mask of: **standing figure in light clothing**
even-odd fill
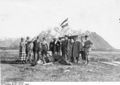
[[[21,62],[24,63],[26,62],[26,47],[24,38],[21,38],[20,44],[19,47],[19,57]]]
[[[48,47],[48,44],[45,37],[44,39],[43,37],[43,40],[41,44],[41,51],[43,64],[47,63],[46,62],[47,56]]]
[[[27,37],[25,42],[26,44],[26,62],[30,62],[30,57],[29,52],[30,54],[29,50],[30,52],[30,44],[31,42],[29,37]]]

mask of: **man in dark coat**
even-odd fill
[[[57,55],[60,55],[61,44],[59,39],[58,39],[55,44],[56,49],[55,49],[57,53]]]
[[[83,48],[81,52],[82,60],[84,60],[86,65],[87,64],[88,64],[89,61],[88,58],[89,53],[93,44],[89,39],[89,36],[87,35],[85,35],[85,40]]]
[[[52,51],[52,55],[54,55],[55,51],[55,39],[54,39],[50,42],[49,46],[49,50]]]
[[[67,65],[71,65],[70,61],[69,63],[68,54],[68,36],[65,36],[64,40],[63,40],[61,45],[62,57],[60,61],[60,63]]]
[[[72,53],[73,43],[74,43],[72,38],[69,37],[68,42],[67,51],[68,57],[67,55],[67,60],[70,64],[72,61]]]
[[[37,37],[36,40],[33,41],[33,60],[32,64],[33,66],[37,64],[37,60],[38,61],[40,57],[39,54],[40,50],[40,46],[39,37]]]
[[[75,36],[74,39],[73,47],[72,51],[72,55],[74,63],[78,63],[79,59],[79,55],[81,50],[82,50],[82,44],[79,40],[78,42],[78,36]]]
[[[68,37],[66,35],[64,39],[62,42],[61,48],[62,52],[62,55],[65,60],[67,60],[67,51],[68,41]]]

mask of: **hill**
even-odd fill
[[[101,36],[94,32],[91,32],[90,35],[89,35],[91,40],[94,44],[94,49],[97,50],[110,50],[108,51],[112,50],[115,50],[115,48],[110,45],[106,40],[103,40],[105,39],[101,37]]]

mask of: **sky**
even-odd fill
[[[37,35],[43,30],[52,29],[55,27],[59,26],[59,25],[64,19],[68,17],[69,19],[69,24],[71,28],[72,29],[86,31],[84,30],[89,30],[89,31],[98,33],[101,36],[113,46],[113,47],[118,48],[120,49],[120,4],[120,0],[0,0],[0,39],[9,38],[17,38],[23,36],[23,37],[28,36],[32,37]]]

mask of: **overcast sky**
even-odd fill
[[[120,20],[119,22],[120,14],[120,0],[0,0],[0,38],[4,38],[11,37],[15,38],[23,36],[32,36],[30,37],[37,35],[43,30],[49,29],[59,25],[62,21],[63,20],[67,17],[69,18],[69,22],[70,26],[72,29],[80,30],[87,30],[96,32],[100,35],[106,40],[113,46],[117,48],[120,48]]]

